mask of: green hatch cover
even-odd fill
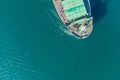
[[[75,19],[83,16],[87,14],[87,13],[84,2],[83,0],[62,0],[62,4],[65,12],[65,16],[66,14],[67,19],[71,21],[73,19]]]

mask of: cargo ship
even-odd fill
[[[91,7],[90,0],[53,0],[53,3],[56,11],[60,19],[65,26],[70,32],[70,34],[71,32],[73,36],[74,35],[75,37],[83,39],[88,37],[91,33],[93,28],[93,18],[91,14]]]

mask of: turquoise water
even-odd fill
[[[119,20],[120,16],[119,5],[120,0],[103,0],[106,2],[101,2],[101,0],[95,0],[93,13],[95,21],[93,33],[91,34],[89,38],[83,40],[77,39],[70,35],[66,33],[66,32],[63,28],[63,24],[59,20],[56,14],[51,0],[0,0],[0,80],[120,80],[120,24]]]

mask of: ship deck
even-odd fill
[[[63,5],[62,6],[62,1],[60,0],[53,0],[53,3],[57,13],[60,18],[64,24],[67,23],[68,23],[68,21],[64,12]]]

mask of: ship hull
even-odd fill
[[[88,0],[75,0],[74,3],[75,1],[80,3],[77,4],[78,6],[69,5],[68,2],[72,3],[70,2],[73,0],[69,1],[71,0],[53,0],[53,3],[56,11],[60,19],[66,27],[75,37],[80,38],[86,38],[91,34],[93,27],[93,19],[91,15],[91,8],[90,1]],[[72,13],[74,17],[68,16]],[[78,13],[80,14],[75,14],[76,11],[80,12]],[[70,7],[67,7],[68,6]],[[79,9],[80,8],[82,9]],[[84,11],[81,11],[82,10]]]

